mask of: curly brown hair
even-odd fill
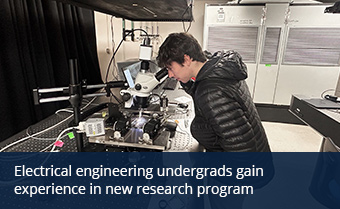
[[[190,34],[186,33],[171,33],[166,39],[161,46],[158,53],[157,60],[159,67],[168,67],[174,61],[180,64],[184,64],[184,55],[187,55],[195,61],[206,62],[206,57],[203,52],[201,47],[197,40]]]

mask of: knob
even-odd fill
[[[128,101],[131,97],[131,95],[127,93],[124,93],[122,97],[122,98],[124,101]]]
[[[140,85],[139,83],[135,85],[135,89],[137,90],[141,90],[142,87],[141,84]]]

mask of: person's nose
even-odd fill
[[[170,78],[174,77],[173,71],[172,73],[169,69],[168,74],[168,75]]]

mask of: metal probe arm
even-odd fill
[[[69,61],[70,79],[70,83],[69,87],[54,88],[46,89],[40,89],[38,88],[33,90],[33,95],[35,104],[39,104],[41,103],[62,101],[69,100],[72,106],[73,110],[74,118],[72,126],[78,126],[79,122],[82,120],[80,110],[80,106],[83,98],[98,96],[110,96],[110,88],[122,88],[127,87],[127,83],[122,81],[116,81],[110,82],[106,84],[92,85],[90,86],[84,85],[83,86],[79,80],[78,64],[76,59],[70,59]],[[76,140],[77,150],[79,152],[83,151],[83,134],[79,133],[74,129],[73,131],[76,136]],[[68,92],[68,96],[63,96],[48,98],[41,98],[42,94],[47,93],[55,93],[60,92],[64,94]],[[83,94],[87,89],[103,88],[105,86],[106,92],[105,93]]]
[[[33,89],[33,97],[35,105],[40,105],[38,104],[44,103],[62,101],[66,101],[70,99],[70,96],[66,94],[69,94],[69,87],[59,87],[55,88],[48,88],[44,89],[36,88],[38,89]],[[87,98],[97,96],[105,96],[109,97],[110,95],[110,89],[113,88],[127,88],[128,84],[124,81],[112,81],[105,84],[87,85],[82,85],[81,90],[83,94],[82,95],[83,98]],[[102,89],[100,88],[105,88],[106,92],[100,93],[84,94],[87,90],[92,89]],[[58,93],[65,94],[65,95],[64,96],[60,96],[45,98],[44,99],[43,94],[47,94],[49,93]]]

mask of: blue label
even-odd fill
[[[276,208],[280,205],[284,208],[338,208],[340,204],[340,153],[153,153],[145,153],[134,152],[130,153],[0,153],[0,185],[1,208],[129,208],[164,208],[169,209],[176,208]]]

